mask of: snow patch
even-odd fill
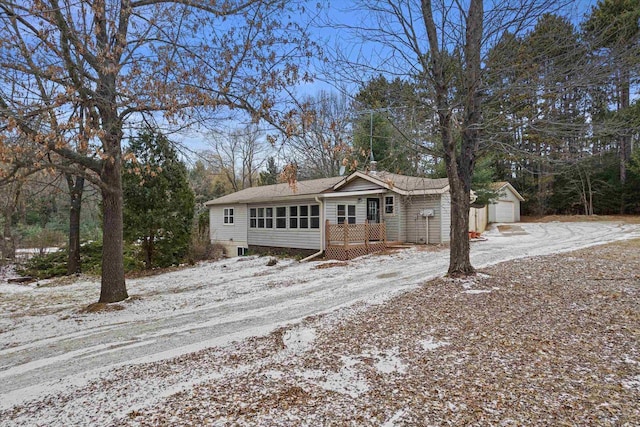
[[[461,293],[474,295],[477,294],[490,293],[491,291],[492,290],[484,289],[468,289],[466,290]]]
[[[312,344],[316,337],[315,329],[311,328],[300,327],[285,331],[282,336],[283,343],[286,349],[295,353],[300,353],[306,351]]]
[[[313,370],[304,371],[302,374],[303,377],[310,380],[317,380],[324,377],[324,380],[316,381],[315,384],[326,390],[348,395],[353,398],[356,398],[367,392],[370,388],[363,376],[354,366],[362,362],[350,356],[341,356],[341,360],[343,365],[339,371],[327,374],[323,371]]]
[[[357,357],[373,358],[377,360],[374,365],[377,371],[383,374],[389,374],[395,372],[403,374],[406,372],[406,367],[399,355],[399,351],[398,347],[394,347],[388,350],[375,352],[364,352],[360,355],[356,356]]]
[[[441,347],[449,345],[450,343],[446,341],[435,341],[433,337],[429,337],[427,338],[418,342],[422,346],[423,350],[428,351],[434,350]]]

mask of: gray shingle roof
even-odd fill
[[[401,175],[383,171],[379,171],[374,174],[370,173],[367,174],[369,178],[385,183],[393,188],[395,188],[409,192],[429,190],[440,190],[446,188],[449,184],[447,178],[434,179]]]
[[[249,188],[206,202],[207,206],[213,205],[269,202],[283,199],[317,195],[324,192],[329,192],[342,181],[348,178],[341,176],[302,181],[298,181],[295,187],[287,183]],[[434,190],[444,190],[448,185],[447,178],[433,179],[400,175],[383,171],[374,173],[358,173],[383,186],[387,186],[398,191],[407,193]]]
[[[338,177],[324,178],[297,182],[294,188],[289,184],[285,183],[256,187],[249,188],[206,202],[206,206],[213,205],[243,203],[255,203],[272,201],[308,195],[315,195],[331,188],[346,177],[340,176]]]

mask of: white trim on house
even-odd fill
[[[410,190],[404,189],[395,184],[402,184],[402,182],[396,183],[392,182],[388,182],[381,178],[387,175],[392,176],[398,176],[382,172],[374,174],[369,174],[358,171],[356,171],[343,180],[337,183],[332,187],[333,191],[337,191],[359,177],[376,185],[404,196],[437,194],[443,194],[449,191],[449,185],[440,188],[424,189],[414,189]],[[426,178],[422,178],[426,181],[433,181],[432,179]],[[404,177],[407,178],[421,179],[416,177]]]
[[[374,190],[364,190],[344,192],[325,193],[318,195],[318,197],[325,198],[350,197],[356,196],[362,196],[374,194],[380,194],[387,193],[388,190],[384,189],[376,189]]]

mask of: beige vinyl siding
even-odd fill
[[[322,205],[317,202],[313,199],[301,199],[294,202],[280,203],[250,204],[248,208],[273,208],[273,228],[250,228],[247,224],[248,230],[248,241],[249,245],[272,247],[294,248],[301,249],[311,249],[322,250],[322,237],[321,233],[323,217]],[[289,228],[289,206],[300,206],[302,205],[319,205],[320,215],[320,228],[314,229]],[[286,207],[287,215],[286,219],[287,228],[276,228],[276,207]]]
[[[210,235],[212,241],[229,240],[246,243],[247,239],[247,205],[231,205],[229,206],[214,206],[210,207]],[[234,224],[223,224],[223,213],[225,208],[234,208]]]
[[[387,239],[388,241],[397,242],[397,241],[404,242],[404,227],[402,226],[404,222],[404,209],[402,201],[403,200],[402,196],[392,192],[381,195],[381,205],[382,217],[385,223]],[[385,197],[394,196],[394,214],[385,214]]]
[[[380,189],[381,186],[361,178],[355,178],[350,182],[345,185],[341,188],[340,188],[339,192],[354,191],[373,190]]]
[[[332,224],[337,224],[337,205],[356,205],[356,224],[363,224],[366,219],[366,195],[361,197],[331,198],[325,199],[325,207],[326,219]]]
[[[229,205],[211,206],[209,218],[210,220],[210,238],[212,242],[222,244],[225,248],[227,256],[237,256],[237,248],[247,248],[247,205],[235,205]],[[233,218],[234,220],[233,225],[228,224],[224,224],[224,208],[225,209],[234,208]]]
[[[441,210],[442,214],[441,229],[441,234],[442,238],[441,242],[450,242],[451,213],[451,196],[449,192],[448,192],[441,195]]]
[[[420,211],[426,209],[430,209],[434,210],[434,216],[428,218],[429,237],[427,242],[433,244],[440,243],[443,218],[441,200],[441,195],[420,195],[407,198],[405,223],[406,225],[406,241],[412,243],[427,243],[426,235],[427,223],[427,219],[420,215]]]

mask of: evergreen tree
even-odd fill
[[[279,173],[275,161],[275,157],[268,157],[267,161],[266,170],[259,173],[258,185],[260,186],[276,184],[278,181],[278,177]]]
[[[146,268],[163,267],[179,263],[187,253],[194,212],[195,199],[193,192],[189,186],[187,170],[185,166],[179,159],[169,140],[165,136],[153,131],[145,131],[130,141],[123,176],[124,202],[124,238],[132,243],[140,241]]]

